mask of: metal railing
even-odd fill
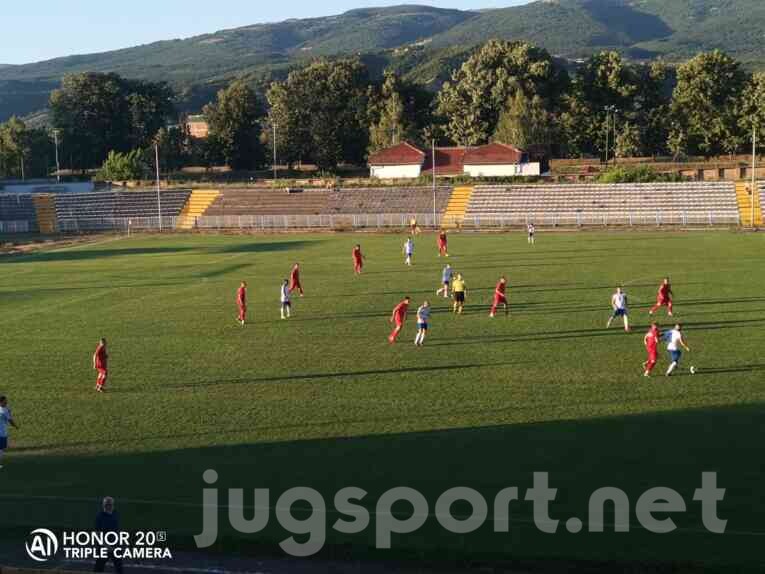
[[[180,227],[201,230],[225,230],[275,231],[299,229],[314,230],[326,230],[397,229],[409,227],[413,218],[421,228],[432,228],[444,225],[458,226],[467,229],[498,229],[524,226],[532,222],[539,227],[656,226],[693,226],[740,225],[740,214],[729,211],[654,211],[600,213],[594,212],[557,213],[531,212],[523,214],[492,214],[470,215],[459,218],[454,218],[428,213],[413,213],[281,215],[245,215],[201,216],[190,220],[185,217],[162,217],[162,230],[173,230]],[[61,232],[117,231],[126,232],[159,229],[157,216],[137,218],[90,217],[60,219],[58,223]]]

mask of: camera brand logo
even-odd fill
[[[29,538],[25,545],[28,556],[33,560],[37,562],[46,562],[54,558],[59,548],[59,543],[55,534],[47,529],[41,528],[35,530],[30,533]]]

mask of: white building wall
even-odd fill
[[[388,165],[384,166],[370,166],[370,177],[383,179],[412,178],[418,178],[421,173],[421,165]]]
[[[464,170],[465,174],[475,177],[499,177],[522,176],[537,176],[541,175],[541,167],[539,162],[529,162],[528,163],[516,164],[475,165],[465,165]]]

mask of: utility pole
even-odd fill
[[[617,135],[616,114],[620,111],[614,107],[613,112],[613,131],[614,161],[615,166],[617,162]]]
[[[277,178],[277,124],[273,122],[273,176],[274,182]]]
[[[433,199],[433,215],[434,223],[433,221],[434,228],[437,227],[437,218],[436,195],[436,161],[435,156],[436,152],[435,139],[432,139],[432,177]]]
[[[22,181],[25,181],[25,174],[24,157],[23,150],[22,150],[20,155],[20,159],[21,175]]]
[[[159,231],[162,232],[162,215],[161,208],[160,185],[160,177],[159,154],[159,146],[157,141],[155,141],[155,154],[156,176],[157,207],[158,211],[158,223]]]
[[[606,168],[608,167],[609,155],[609,137],[610,133],[609,120],[609,112],[607,107],[606,109],[606,130],[605,153],[605,160]]]
[[[58,129],[54,129],[53,131],[55,146],[56,173],[57,183],[60,183],[60,171],[59,152]]]
[[[616,130],[615,123],[615,117],[616,107],[612,105],[605,108],[606,114],[606,134],[605,157],[605,161],[606,167],[608,167],[610,154],[609,138],[610,136],[610,115],[613,111],[614,115],[614,143]]]

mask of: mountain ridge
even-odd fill
[[[435,88],[468,56],[472,47],[493,38],[530,41],[561,58],[575,60],[605,49],[615,49],[634,59],[664,58],[670,61],[681,61],[703,50],[722,49],[752,66],[760,66],[765,60],[762,32],[765,28],[765,3],[760,0],[540,0],[519,6],[467,11],[409,4],[382,8],[358,8],[333,16],[248,25],[180,39],[172,39],[101,53],[67,56],[25,65],[0,66],[0,122],[12,114],[25,115],[45,107],[48,95],[64,74],[87,71],[114,72],[127,77],[169,82],[181,95],[183,109],[198,109],[217,89],[235,76],[247,76],[262,85],[285,76],[289,70],[318,56],[365,55],[376,62],[375,74],[387,65],[402,71],[412,80]]]

